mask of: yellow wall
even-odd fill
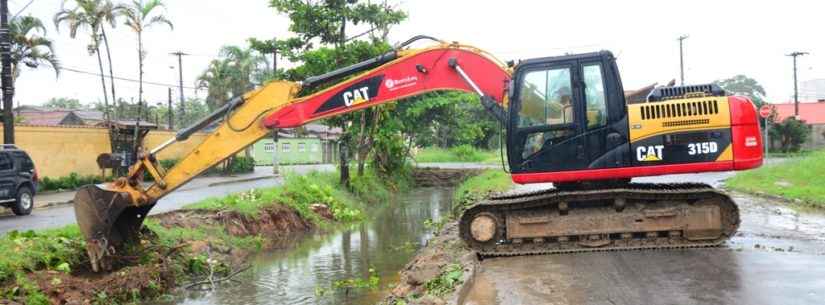
[[[15,141],[17,146],[27,152],[33,160],[40,177],[50,177],[55,178],[68,175],[73,172],[83,175],[99,175],[100,171],[95,160],[99,154],[111,152],[107,129],[102,128],[75,126],[67,127],[15,125]],[[189,140],[183,143],[177,143],[169,147],[158,155],[158,160],[180,158],[192,150],[205,139],[208,134],[199,133],[191,136]],[[153,148],[169,138],[174,137],[175,132],[165,131],[151,131],[145,139],[145,143],[148,148]]]

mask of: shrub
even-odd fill
[[[801,146],[807,139],[811,131],[810,126],[806,125],[804,121],[798,120],[792,117],[788,117],[780,123],[773,125],[770,131],[772,138],[779,139],[782,152],[797,152],[800,150]]]
[[[450,149],[450,152],[458,158],[458,160],[465,162],[480,162],[485,158],[480,151],[476,148],[470,145],[460,145],[462,146],[457,146]]]
[[[96,175],[80,175],[77,173],[73,172],[66,176],[57,178],[43,177],[38,184],[39,191],[68,190],[76,189],[84,185],[102,183],[110,180],[108,176],[105,180],[103,177]]]
[[[253,172],[255,167],[255,160],[251,157],[247,157],[237,156],[229,163],[229,167],[226,172],[229,174],[233,174],[248,173]]]

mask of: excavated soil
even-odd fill
[[[383,304],[400,304],[402,299],[405,304],[435,305],[440,304],[461,304],[468,288],[472,284],[479,262],[474,252],[463,243],[458,236],[458,226],[456,221],[445,224],[442,230],[437,233],[400,272],[400,281],[391,291],[389,296],[380,303]],[[427,283],[432,281],[441,275],[449,266],[459,264],[463,270],[463,275],[460,282],[456,284],[452,292],[442,295],[434,295],[428,292],[426,288]]]
[[[477,175],[483,171],[482,169],[448,169],[427,167],[425,168],[416,168],[413,172],[413,178],[417,187],[454,187],[458,185],[468,178]]]

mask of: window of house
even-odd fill
[[[306,144],[304,143],[298,143],[297,150],[298,148],[298,152],[305,152],[306,150]]]
[[[275,150],[275,143],[265,143],[264,146],[264,151],[268,153],[273,153]]]
[[[283,143],[282,146],[282,152],[289,152],[290,150],[290,143]]]
[[[319,144],[315,143],[314,142],[311,146],[311,150],[312,152],[316,152],[319,151]]]

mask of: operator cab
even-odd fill
[[[628,166],[630,161],[628,154],[628,135],[627,110],[619,72],[613,54],[608,51],[532,59],[520,62],[514,69],[513,84],[510,94],[510,105],[508,131],[508,159],[511,171],[515,174],[522,173],[546,173]]]

